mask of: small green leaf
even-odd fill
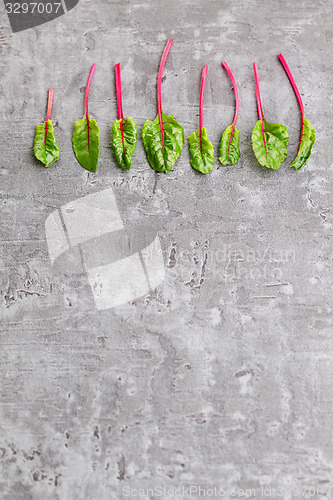
[[[294,167],[297,170],[304,166],[310,156],[313,145],[316,139],[316,133],[312,125],[309,120],[303,118],[303,127],[301,140],[299,148],[298,153],[295,159],[291,164],[290,167]]]
[[[72,141],[75,154],[77,159],[81,166],[90,171],[96,172],[99,154],[99,129],[95,120],[90,118],[86,113],[81,120],[77,120],[74,125],[74,131]]]
[[[239,142],[239,132],[237,128],[230,124],[225,130],[222,135],[221,140],[219,147],[219,160],[222,165],[232,165],[237,163],[240,157]]]
[[[200,126],[197,131],[192,133],[188,138],[189,143],[190,155],[190,162],[192,167],[202,173],[206,174],[212,170],[214,166],[214,149],[212,143],[208,140],[207,135],[207,131],[205,127],[202,127],[202,153],[200,146]]]
[[[128,118],[119,120],[116,119],[113,123],[112,130],[112,145],[116,160],[120,167],[127,170],[131,168],[132,162],[132,156],[135,150],[137,141],[137,127],[133,117]]]
[[[36,134],[35,134],[33,151],[36,158],[42,162],[46,167],[48,167],[57,160],[58,160],[60,155],[60,151],[56,143],[52,121],[49,119],[41,126],[37,125],[36,128]]]
[[[286,157],[287,155],[287,147],[289,138],[286,126],[278,124],[265,122],[267,120],[259,120],[254,127],[252,135],[252,147],[259,164],[268,168],[274,169],[278,169]]]
[[[166,173],[172,170],[174,165],[181,154],[184,143],[184,128],[171,116],[167,116],[162,112],[161,114],[162,118],[164,145],[164,150],[162,146],[162,138],[161,129],[158,115],[154,121],[146,120],[142,130],[142,137],[148,160],[151,166],[155,171]]]

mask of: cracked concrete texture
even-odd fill
[[[332,430],[333,397],[332,314],[332,114],[332,2],[254,0],[191,2],[134,1],[81,0],[77,7],[54,22],[13,35],[3,8],[0,13],[1,208],[2,212],[0,263],[1,313],[0,500],[86,500],[124,498],[124,488],[181,487],[191,485],[225,488],[227,499],[238,489],[254,489],[259,498],[263,487],[332,487],[333,465]],[[128,227],[152,227],[160,236],[167,278],[155,291],[130,303],[98,313],[83,275],[52,271],[45,238],[44,221],[50,213],[70,200],[112,187],[123,221]],[[236,167],[217,167],[205,178],[190,168],[187,142],[174,170],[167,175],[159,175],[149,168],[140,136],[143,120],[156,118],[156,80],[160,56],[167,38],[175,39],[165,68],[162,99],[164,113],[171,114],[184,126],[186,137],[197,128],[200,77],[203,64],[209,65],[203,118],[216,152],[222,130],[232,122],[234,101],[231,85],[219,62],[226,59],[239,85],[240,103],[239,121],[241,158]],[[269,121],[287,124],[290,137],[288,158],[277,173],[258,166],[250,145],[251,131],[257,119],[252,62],[258,63],[264,112]],[[72,123],[83,115],[83,92],[91,63],[98,64],[90,94],[90,111],[101,129],[100,161],[97,174],[86,173],[76,162],[71,147]],[[121,61],[124,113],[135,117],[140,135],[131,171],[123,172],[115,165],[109,141],[111,124],[116,115],[113,65]],[[292,88],[276,56],[283,52],[302,94],[307,116],[318,133],[311,160],[298,173],[288,167],[297,149],[300,118]],[[54,86],[53,122],[62,157],[50,169],[42,169],[31,156],[35,125],[44,121],[47,89]]]

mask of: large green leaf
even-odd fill
[[[154,121],[146,120],[142,130],[142,136],[144,145],[150,165],[155,171],[166,173],[170,171],[181,154],[184,143],[184,128],[171,116],[166,116],[162,111],[162,118],[164,145],[164,149],[162,146],[162,135],[158,115]]]
[[[56,143],[52,121],[49,119],[41,126],[37,125],[36,128],[36,134],[35,134],[33,151],[36,158],[42,162],[46,167],[48,167],[57,160],[58,160],[60,155],[60,151]]]
[[[99,129],[95,120],[89,118],[89,117],[86,113],[83,118],[75,122],[74,127],[74,131],[72,141],[75,154],[77,159],[81,166],[90,171],[96,172],[99,154]]]
[[[239,142],[239,132],[237,128],[230,124],[225,130],[222,135],[221,140],[219,147],[219,161],[224,165],[232,165],[237,163],[240,157]]]
[[[116,160],[120,167],[127,170],[131,168],[132,162],[132,156],[135,150],[137,141],[137,127],[135,122],[133,118],[129,116],[129,118],[117,120],[117,119],[113,122],[112,131],[112,145]]]
[[[303,122],[302,135],[299,148],[298,153],[295,159],[291,164],[290,167],[293,167],[298,170],[305,165],[310,156],[313,145],[316,139],[316,133],[310,121],[303,117]]]
[[[197,131],[192,133],[188,138],[189,143],[190,155],[190,162],[192,167],[197,170],[204,174],[206,174],[212,170],[214,166],[214,149],[212,143],[208,140],[207,135],[207,131],[205,127],[202,127],[202,150],[201,152],[200,135],[200,126]]]
[[[289,138],[286,126],[278,124],[265,122],[267,120],[259,120],[254,127],[252,134],[252,147],[259,164],[268,168],[278,169],[286,157],[287,155],[287,147]]]

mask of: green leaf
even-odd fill
[[[113,123],[112,130],[112,145],[116,160],[120,167],[127,170],[131,168],[132,162],[132,156],[135,150],[137,141],[137,127],[134,118],[130,117],[125,119],[119,120],[116,119]]]
[[[167,116],[162,112],[164,147],[164,153],[162,146],[162,136],[160,128],[159,118],[158,115],[154,121],[146,120],[142,130],[142,137],[148,160],[152,168],[156,171],[166,173],[171,170],[181,154],[184,143],[184,128],[171,116]]]
[[[310,156],[313,145],[316,139],[316,133],[312,125],[309,120],[308,120],[303,117],[303,124],[302,135],[298,152],[295,160],[291,163],[290,167],[293,167],[298,170],[305,165]]]
[[[99,154],[99,129],[95,120],[91,119],[85,114],[83,118],[75,122],[74,127],[74,131],[72,141],[75,154],[77,159],[81,166],[90,171],[96,172]]]
[[[267,120],[259,120],[254,127],[252,134],[252,147],[259,164],[268,168],[278,169],[286,157],[287,155],[287,147],[289,138],[286,126],[278,124],[265,122]]]
[[[188,138],[189,143],[190,155],[190,162],[192,167],[202,173],[206,174],[212,170],[214,166],[214,149],[212,143],[208,140],[206,128],[202,126],[202,152],[201,154],[200,141],[200,126],[197,131],[192,133]]]
[[[36,128],[36,134],[35,134],[33,151],[36,158],[42,162],[46,167],[48,167],[57,160],[58,160],[60,155],[60,151],[56,143],[52,121],[49,120],[44,122],[42,126],[37,125]]]
[[[239,132],[235,126],[233,129],[233,125],[229,125],[225,130],[222,135],[221,140],[219,147],[219,160],[222,165],[232,165],[237,163],[240,157],[239,142]]]

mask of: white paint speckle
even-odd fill
[[[216,307],[212,308],[211,308],[209,312],[210,314],[210,323],[212,327],[216,326],[221,323],[221,315],[220,310]]]
[[[287,296],[292,296],[294,293],[294,289],[292,284],[290,283],[281,287],[280,293]]]

